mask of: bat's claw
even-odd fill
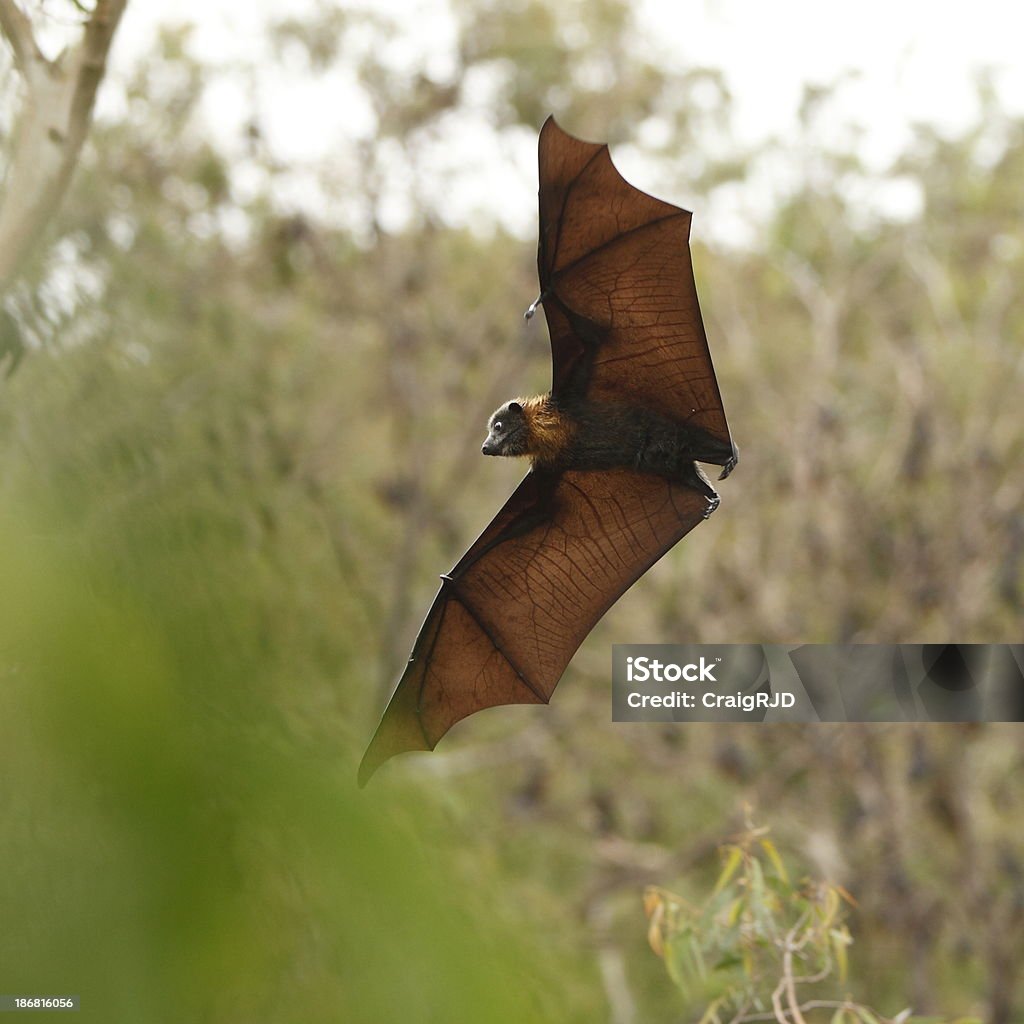
[[[719,505],[721,500],[717,494],[708,497],[708,503],[702,515],[705,520],[709,518]]]
[[[737,446],[733,442],[732,447],[732,453],[729,459],[724,465],[722,470],[718,478],[720,480],[725,479],[731,473],[738,463],[739,454]]]
[[[524,314],[524,318],[528,321],[533,317],[538,307],[548,295],[547,291],[540,294],[530,305]]]

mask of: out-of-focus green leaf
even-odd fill
[[[847,978],[848,964],[847,948],[851,941],[848,931],[834,929],[829,932],[840,983],[845,983]]]
[[[852,1011],[863,1024],[880,1024],[876,1015],[867,1007],[860,1005],[853,1005]]]
[[[761,838],[760,844],[769,858],[780,880],[787,885],[789,884],[789,878],[783,863],[773,842],[767,838]]]
[[[742,849],[734,845],[728,845],[726,849],[726,857],[725,862],[716,882],[713,894],[719,894],[729,883],[742,863],[744,856]]]

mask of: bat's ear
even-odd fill
[[[522,412],[523,408],[521,404],[517,401],[513,401],[508,402],[508,409],[513,412]]]

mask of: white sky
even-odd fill
[[[734,136],[741,145],[773,137],[795,143],[798,127],[797,108],[805,83],[828,84],[847,71],[857,75],[843,88],[835,139],[844,138],[844,121],[861,126],[860,154],[874,166],[882,167],[907,143],[915,121],[930,121],[951,132],[976,121],[975,76],[982,68],[992,68],[1004,110],[1024,114],[1024,4],[1013,0],[859,0],[855,3],[808,0],[640,0],[637,11],[654,47],[671,69],[710,66],[722,69],[734,97]],[[341,175],[352,138],[372,133],[372,124],[342,71],[312,80],[299,69],[264,61],[258,75],[224,76],[207,99],[206,116],[219,135],[230,137],[258,105],[264,134],[274,155],[297,168],[337,158]],[[147,52],[161,23],[194,22],[193,52],[211,64],[259,66],[259,54],[264,51],[263,27],[269,18],[311,10],[314,0],[178,1],[131,0],[115,46],[113,72],[123,71]],[[452,124],[445,149],[469,169],[448,197],[457,220],[486,213],[518,231],[530,232],[535,216],[535,139],[529,132],[500,148],[483,123]],[[374,0],[373,9],[402,12],[413,31],[393,43],[395,60],[424,55],[442,70],[455,38],[446,0]],[[641,187],[652,184],[640,157],[620,149],[615,155],[621,170]],[[291,185],[282,181],[284,204],[311,202],[312,182],[298,174]],[[900,197],[898,187],[892,197],[878,196],[879,205],[913,206],[913,195]],[[402,196],[395,195],[393,217],[402,219]],[[687,206],[687,196],[665,196]]]
[[[845,71],[857,72],[859,81],[846,96],[850,116],[866,128],[867,157],[889,159],[909,136],[910,125],[916,120],[927,120],[952,129],[970,122],[976,112],[972,77],[985,66],[996,69],[1008,110],[1024,112],[1024,5],[1012,0],[976,0],[955,3],[941,0],[859,0],[855,3],[815,0],[775,0],[770,4],[747,0],[717,0],[693,6],[665,0],[644,0],[645,17],[654,25],[664,18],[671,40],[700,40],[692,47],[710,63],[724,68],[736,96],[739,135],[749,139],[768,132],[791,137],[796,128],[796,109],[804,83],[826,84]],[[692,29],[684,33],[680,12],[687,8]]]

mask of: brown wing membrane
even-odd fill
[[[444,580],[414,646],[412,656],[360,766],[359,781],[362,786],[385,759],[405,750],[430,750],[454,723],[483,708],[502,704],[547,702],[571,657],[601,616],[640,576],[703,517],[706,501],[700,494],[652,475],[619,470],[602,472],[529,473],[485,531]]]
[[[697,299],[689,248],[690,212],[649,196],[624,180],[613,165],[606,146],[583,142],[567,134],[550,117],[542,129],[539,146],[540,212],[539,276],[552,347],[554,396],[583,380],[588,399],[639,404],[671,418],[693,423],[727,444],[731,442]]]

